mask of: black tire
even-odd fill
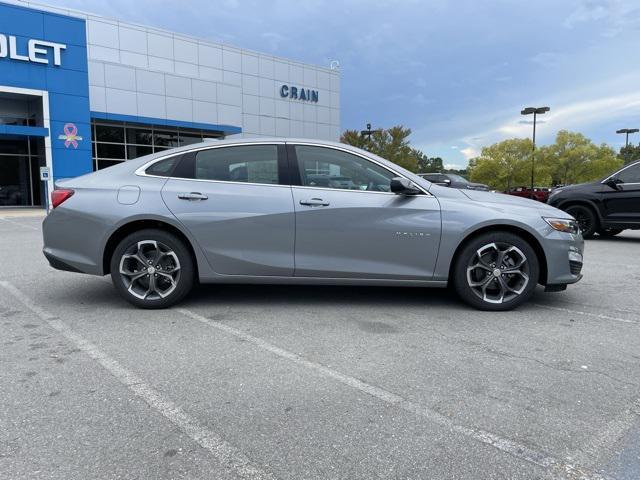
[[[124,238],[116,247],[113,253],[110,264],[112,281],[116,289],[122,297],[137,307],[149,309],[167,308],[183,299],[191,291],[195,278],[195,268],[191,254],[184,242],[174,235],[165,231],[156,229],[145,229],[133,233]],[[141,258],[145,259],[144,265]]]
[[[591,207],[580,205],[572,205],[567,208],[566,212],[573,216],[578,222],[580,226],[580,229],[584,238],[590,238],[599,230],[599,222],[596,214]]]
[[[532,296],[538,283],[540,270],[537,255],[529,243],[520,236],[507,232],[493,232],[479,235],[467,242],[454,260],[453,283],[456,292],[463,301],[477,309],[489,311],[504,311],[513,309],[525,302]],[[521,273],[506,273],[518,270],[514,266],[522,262]],[[498,264],[500,250],[505,252],[502,263]],[[504,292],[499,302],[500,290]],[[498,267],[505,267],[498,272]],[[496,245],[496,250],[493,249],[492,245]],[[478,266],[474,270],[473,265]]]
[[[616,229],[606,228],[604,229],[599,229],[598,232],[599,235],[606,238],[615,236],[622,232],[625,229]]]

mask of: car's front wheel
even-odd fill
[[[152,309],[169,307],[182,299],[191,289],[194,281],[195,271],[192,257],[184,242],[172,234],[161,230],[145,229],[128,235],[116,246],[111,259],[111,276],[115,287],[126,300],[138,307]]]
[[[579,226],[584,238],[590,238],[595,234],[599,227],[598,219],[595,212],[589,207],[582,205],[572,205],[567,208],[566,212],[573,216],[578,222]]]
[[[466,244],[455,260],[453,283],[458,294],[465,302],[478,309],[494,311],[503,311],[512,309],[520,305],[532,296],[538,281],[540,268],[535,252],[528,242],[519,236],[508,232],[498,232],[479,235]]]

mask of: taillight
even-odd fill
[[[55,208],[61,204],[69,198],[75,193],[73,189],[54,189],[51,194],[52,208]]]

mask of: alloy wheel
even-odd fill
[[[122,280],[129,293],[142,300],[155,300],[164,298],[171,294],[177,287],[180,277],[180,263],[175,252],[165,244],[154,240],[142,240],[130,246],[121,257],[119,265],[119,272]]]
[[[529,282],[529,263],[524,253],[516,246],[500,242],[495,242],[483,246],[477,250],[467,265],[467,282],[473,293],[485,302],[497,304],[506,303],[524,292]]]

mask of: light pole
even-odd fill
[[[628,147],[629,141],[629,134],[639,132],[639,129],[635,128],[631,129],[626,128],[624,129],[620,129],[615,132],[618,134],[626,134],[626,137],[625,148]]]
[[[371,135],[375,133],[381,131],[379,130],[372,130],[371,127],[371,123],[367,123],[366,126],[367,129],[366,130],[362,130],[360,133],[362,137],[366,136],[368,137],[368,141],[371,141]]]
[[[528,107],[524,108],[521,112],[522,115],[526,115],[533,114],[533,143],[531,165],[531,193],[533,196],[534,186],[535,160],[535,149],[536,127],[536,121],[537,115],[547,113],[551,108],[544,106],[546,107]]]

